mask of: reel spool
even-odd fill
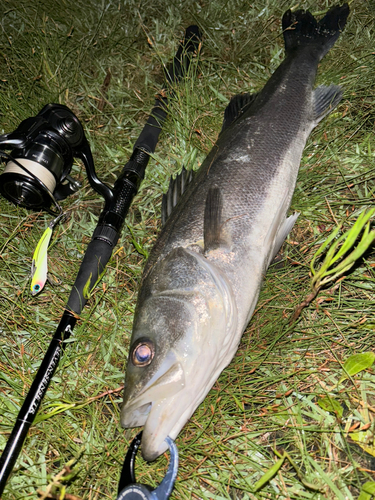
[[[91,184],[98,192],[98,183],[102,184],[96,177],[91,152],[80,121],[68,107],[58,104],[48,104],[34,117],[28,118],[22,122],[15,131],[0,136],[0,149],[11,149],[10,155],[1,150],[0,155],[5,157],[7,162],[4,172],[0,176],[0,193],[11,202],[26,208],[34,210],[45,210],[51,213],[61,212],[61,208],[57,202],[64,199],[79,189],[80,183],[71,178],[69,174],[71,170],[74,156],[80,158],[84,164]],[[53,210],[50,205],[55,205]]]

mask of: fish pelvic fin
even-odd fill
[[[310,46],[317,54],[320,60],[329,51],[334,44],[345,27],[346,21],[349,14],[349,5],[346,3],[341,6],[337,5],[330,8],[324,17],[318,22],[309,11],[299,10],[293,12],[289,9],[283,16],[282,20],[282,24],[285,46],[285,50],[288,55],[296,50]]]
[[[251,105],[254,101],[258,93],[251,94],[247,93],[241,93],[243,94],[238,94],[232,97],[224,113],[224,118],[222,128],[220,134],[225,130],[235,121],[246,111],[248,110]]]
[[[313,106],[314,114],[313,119],[316,124],[320,121],[332,111],[337,105],[340,101],[342,97],[342,90],[340,86],[333,85],[326,87],[328,86],[321,85],[314,90],[313,95]]]

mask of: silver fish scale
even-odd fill
[[[345,23],[349,10],[347,5],[333,7],[318,24],[312,15],[303,11],[286,12],[282,20],[287,56],[259,94],[252,98],[245,95],[232,100],[225,114],[223,129],[213,149],[169,215],[147,262],[138,299],[132,336],[131,355],[143,339],[156,354],[144,368],[128,360],[121,420],[123,427],[143,425],[142,454],[146,460],[153,460],[167,448],[165,437],[175,438],[234,355],[258,299],[261,284],[270,261],[293,226],[296,216],[286,219],[296,181],[303,149],[310,131],[341,99],[341,90],[336,86],[313,88],[318,62],[333,45]],[[174,206],[173,200],[166,205]]]
[[[156,262],[165,257],[174,247],[190,247],[203,242],[203,223],[206,198],[209,188],[215,186],[219,187],[223,198],[223,230],[233,251],[229,256],[228,251],[216,252],[205,256],[216,263],[226,274],[233,287],[239,310],[245,310],[238,328],[242,331],[248,314],[248,306],[245,294],[250,294],[248,283],[250,275],[256,280],[255,289],[259,290],[272,248],[265,240],[269,229],[276,231],[285,218],[294,189],[301,156],[307,137],[314,125],[312,107],[312,83],[315,78],[316,68],[306,63],[306,56],[303,52],[299,58],[286,59],[274,74],[271,84],[266,85],[248,111],[231,126],[222,133],[206,160],[168,219],[154,247],[144,272],[143,288],[147,288],[148,276],[152,276],[152,269]],[[272,228],[275,218],[278,224]]]

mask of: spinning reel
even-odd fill
[[[79,189],[80,183],[69,176],[74,157],[81,159],[84,163],[91,186],[106,198],[108,188],[96,177],[91,151],[80,121],[68,107],[58,104],[47,104],[36,116],[24,119],[15,131],[0,136],[0,154],[7,162],[4,172],[0,176],[0,193],[10,201],[25,208],[35,210],[45,210],[55,215],[62,212],[58,202],[62,200]],[[5,153],[2,149],[11,150],[10,154]]]

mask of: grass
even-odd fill
[[[290,2],[253,2],[216,0],[212,2],[101,2],[92,0],[27,2],[4,0],[1,5],[0,134],[14,130],[22,119],[35,114],[49,101],[68,104],[84,124],[100,178],[111,184],[128,157],[163,80],[161,65],[169,61],[186,26],[197,22],[204,33],[204,47],[199,63],[192,68],[190,78],[176,90],[172,111],[140,191],[131,208],[123,234],[102,281],[85,308],[4,493],[3,500],[47,498],[74,500],[115,499],[122,460],[136,430],[123,431],[119,424],[119,407],[137,290],[145,260],[160,227],[161,193],[167,189],[170,175],[183,167],[197,168],[211,148],[220,130],[225,107],[232,94],[260,89],[283,58],[280,18]],[[292,326],[289,318],[311,290],[310,264],[318,248],[341,223],[343,233],[352,227],[363,209],[374,207],[375,147],[374,122],[374,4],[363,0],[353,0],[348,27],[320,66],[317,84],[341,83],[346,91],[339,107],[314,130],[304,152],[292,208],[302,213],[283,250],[284,260],[270,267],[254,314],[236,355],[177,439],[180,456],[179,473],[172,499],[353,499],[370,500],[372,493],[360,492],[364,484],[374,480],[375,462],[374,432],[375,396],[374,368],[369,366],[339,383],[346,362],[353,354],[374,352],[374,251],[371,247],[348,273],[321,291]],[[0,309],[2,319],[0,341],[0,445],[2,449],[62,312],[103,203],[90,187],[81,164],[76,163],[71,174],[84,184],[79,192],[62,203],[72,218],[53,233],[49,269],[60,285],[48,285],[41,294],[33,298],[29,291],[32,252],[51,218],[44,213],[32,213],[0,200]],[[167,456],[150,465],[139,459],[136,466],[137,480],[156,487],[166,471]],[[294,4],[320,14],[331,5],[326,0]],[[102,88],[109,69],[112,78],[104,96]],[[65,472],[69,463],[73,473]]]

